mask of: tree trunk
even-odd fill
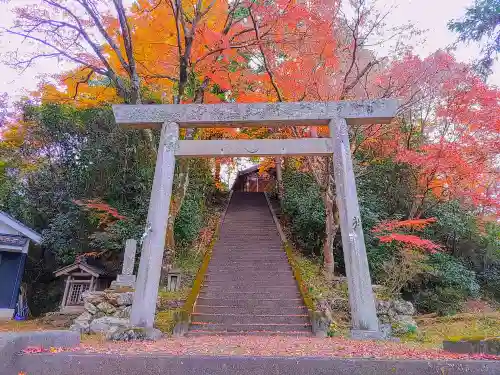
[[[168,272],[172,265],[176,249],[174,231],[175,220],[180,210],[186,194],[189,182],[189,159],[185,158],[181,158],[178,162],[178,179],[173,191],[172,200],[170,207],[165,242],[165,251],[163,261],[163,270]],[[203,103],[204,91],[208,85],[209,81],[206,77],[195,94],[194,102],[199,104]],[[187,128],[185,135],[184,140],[193,140],[196,130],[195,128]],[[176,104],[180,103],[181,97],[179,95],[175,100]],[[161,279],[164,280],[165,273]]]
[[[215,158],[215,166],[214,179],[216,183],[219,183],[221,181],[220,178],[221,168],[221,164],[220,160],[221,159]]]
[[[282,169],[282,158],[278,156],[275,160],[276,170],[277,190],[279,199],[282,200],[283,196],[283,188]]]
[[[161,280],[164,280],[165,274],[172,267],[172,263],[175,256],[176,245],[175,242],[174,230],[175,220],[180,210],[185,197],[189,182],[189,160],[184,158],[178,160],[178,175],[177,184],[175,184],[170,205],[169,215],[165,240],[165,249],[163,261],[163,266],[164,274]]]
[[[334,259],[334,242],[339,226],[339,222],[338,213],[333,192],[333,188],[332,181],[329,181],[326,191],[323,195],[323,199],[325,208],[325,239],[323,248],[324,264],[324,272],[328,279],[332,279],[334,275],[334,270],[335,266]]]

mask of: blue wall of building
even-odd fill
[[[20,284],[23,276],[26,254],[21,253],[0,251],[0,308],[8,308],[13,309],[15,308],[18,296]]]

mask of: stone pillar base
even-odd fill
[[[388,339],[387,335],[386,333],[381,331],[360,330],[356,330],[352,329],[350,333],[351,333],[351,339],[358,340],[384,340]]]
[[[14,309],[6,308],[0,308],[0,321],[12,320],[15,310]]]
[[[112,281],[111,286],[113,288],[126,287],[135,288],[136,279],[136,275],[118,275],[116,280]]]

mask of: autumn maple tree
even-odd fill
[[[487,86],[465,65],[456,62],[451,55],[441,51],[423,59],[411,53],[404,42],[417,33],[409,24],[389,29],[384,22],[390,10],[378,11],[375,2],[351,0],[343,8],[338,1],[315,0],[308,2],[281,0],[272,2],[243,0],[229,1],[138,0],[127,10],[120,0],[101,2],[90,0],[45,0],[35,6],[17,9],[17,23],[5,32],[32,40],[39,48],[30,56],[13,56],[11,62],[23,67],[40,58],[62,59],[72,62],[75,66],[42,86],[38,93],[42,102],[59,102],[87,108],[115,102],[148,103],[317,101],[399,97],[402,101],[398,118],[390,125],[371,124],[351,127],[351,148],[355,161],[364,166],[387,157],[411,165],[415,184],[414,198],[407,216],[410,220],[425,217],[426,210],[433,204],[457,198],[491,213],[498,209],[498,115],[498,90]],[[326,227],[323,254],[325,270],[331,275],[334,270],[333,248],[339,226],[331,158],[309,157],[300,159],[301,169],[312,174],[321,191],[326,215]],[[328,128],[298,127],[291,129],[189,129],[181,134],[186,139],[265,138],[329,137]],[[189,181],[189,161],[182,159],[179,163],[167,233],[167,248],[174,249],[174,223],[185,197]],[[395,45],[394,55],[380,56],[372,51],[377,44],[390,42]],[[264,166],[282,168],[282,159],[264,160]],[[214,161],[215,175],[219,173],[221,163],[231,163],[227,158]]]

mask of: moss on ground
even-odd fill
[[[296,251],[294,251],[294,256],[301,273],[303,279],[314,302],[316,303],[322,300],[331,300],[335,298],[348,298],[347,289],[347,283],[338,283],[327,280],[322,270],[322,266],[320,263],[313,259],[308,258]]]
[[[420,317],[416,317],[419,329],[417,333],[412,334],[402,337],[402,340],[406,342],[414,342],[426,347],[441,347],[444,340],[459,341],[462,339],[474,340],[479,339],[500,337],[500,312],[495,312],[486,314],[478,313],[471,314],[469,313],[450,316],[428,318],[424,316]]]
[[[169,310],[163,311],[157,313],[156,315],[155,324],[156,328],[160,329],[163,333],[171,334],[172,333],[176,323],[175,316],[175,314],[181,309],[173,309]]]

